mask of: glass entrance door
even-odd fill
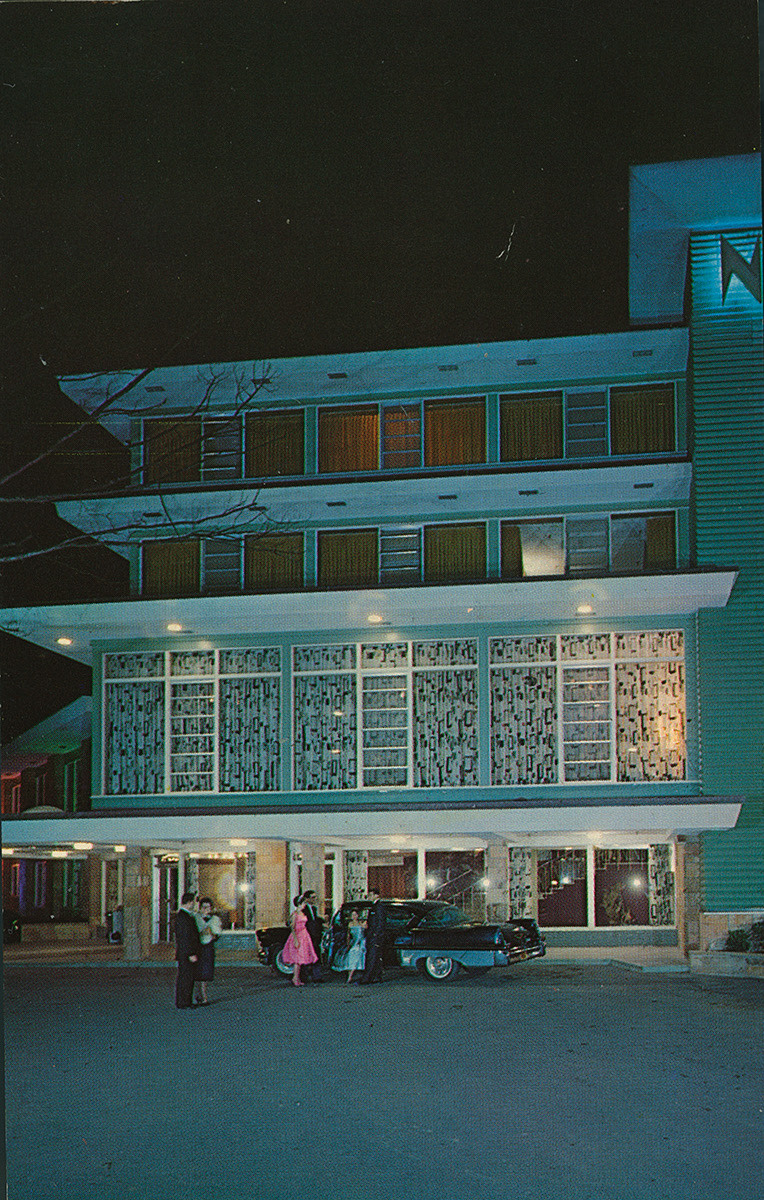
[[[174,915],[177,910],[179,895],[178,890],[179,870],[177,861],[171,862],[155,859],[153,870],[153,917],[152,940],[155,943],[172,941],[174,934]]]

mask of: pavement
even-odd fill
[[[549,948],[543,961],[549,963],[580,963],[592,966],[619,965],[638,971],[679,973],[689,971],[689,964],[676,947],[628,946],[613,948]],[[31,945],[5,945],[1,956],[5,964],[22,963],[37,964],[127,966],[122,947],[95,941],[63,943],[38,943]],[[174,947],[168,943],[152,946],[149,958],[131,966],[154,967],[174,964]],[[236,957],[235,965],[248,965]],[[225,958],[218,954],[218,962],[223,965]],[[258,965],[258,960],[253,958],[252,965]]]
[[[568,951],[478,977],[437,984],[415,975],[389,973],[381,988],[349,988],[341,977],[299,990],[259,964],[217,968],[209,1007],[178,1012],[173,1005],[173,974],[167,961],[137,968],[114,958],[82,965],[5,960],[4,983],[8,1200],[503,1200],[673,1200],[760,1200],[764,1125],[764,984],[760,980],[714,978],[599,963]]]

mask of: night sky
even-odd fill
[[[31,441],[69,416],[55,374],[178,363],[253,359],[608,331],[627,328],[628,168],[632,163],[747,153],[759,150],[757,3],[751,0],[305,0],[184,3],[146,0],[138,3],[0,3],[0,302],[4,334],[0,348],[0,467],[27,453]],[[0,634],[4,740],[88,688],[87,671],[61,668],[47,692],[41,689],[42,661],[27,667],[20,644]],[[46,558],[27,568],[2,569],[2,604],[94,597],[122,584],[99,565],[75,564],[72,575]],[[9,516],[0,511],[0,546],[38,522],[41,538],[49,533],[43,517]],[[35,488],[39,473],[14,480],[10,495]],[[29,431],[23,451],[16,430]]]
[[[20,343],[59,372],[161,363],[257,358],[604,331],[626,327],[627,172],[630,163],[740,153],[759,149],[758,34],[753,0],[609,0],[473,0],[211,2],[1,5],[4,209],[11,316]],[[514,228],[511,251],[499,260]]]

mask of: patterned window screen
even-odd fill
[[[143,424],[143,451],[144,471],[143,480],[145,484],[172,482],[195,482],[201,479],[201,463],[202,427],[200,418],[179,418],[146,419]]]
[[[251,412],[246,415],[245,450],[245,475],[251,478],[265,478],[279,476],[300,475],[304,473],[304,410],[283,410]]]
[[[616,455],[656,453],[669,453],[675,450],[674,388],[672,384],[627,388],[613,387],[610,391],[610,414],[611,454]]]
[[[486,462],[486,422],[485,399],[442,400],[432,400],[424,402],[424,466],[456,465]]]
[[[353,407],[332,408],[320,408],[318,415],[318,469],[320,473],[340,473],[378,470],[379,464],[379,412],[377,404]]]
[[[562,393],[554,392],[526,395],[502,396],[500,402],[500,453],[502,461],[531,461],[563,458],[562,411]]]
[[[200,577],[201,561],[200,543],[198,539],[165,540],[144,541],[142,548],[142,596],[155,598],[196,595],[200,592],[201,581]]]

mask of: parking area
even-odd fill
[[[288,1200],[319,1195],[331,1200],[495,1200],[563,1194],[572,1200],[758,1199],[764,1127],[764,983],[561,961],[533,963],[440,985],[415,977],[390,977],[381,987],[355,989],[338,979],[298,990],[261,967],[219,968],[207,1009],[178,1012],[173,1008],[171,966],[5,964],[5,1027],[8,1191],[9,1199],[232,1200]]]

